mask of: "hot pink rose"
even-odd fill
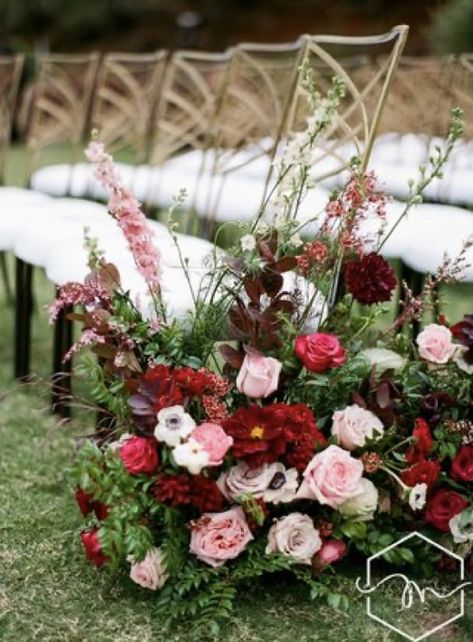
[[[363,466],[362,462],[352,457],[350,453],[336,445],[332,445],[313,457],[303,474],[304,478],[295,498],[302,499],[315,499],[322,504],[326,504],[335,509],[348,499],[358,494],[363,490],[360,483],[363,471]]]
[[[216,424],[210,423],[203,423],[193,430],[191,437],[201,445],[208,454],[208,466],[217,466],[221,465],[228,450],[233,445],[233,438],[226,434],[222,427]]]
[[[324,541],[321,548],[316,555],[317,561],[324,565],[331,564],[340,560],[346,553],[347,547],[344,541],[340,540],[333,539],[329,539]]]
[[[323,372],[329,369],[342,365],[346,359],[346,354],[344,349],[335,335],[323,333],[317,333],[308,335],[302,335],[296,338],[295,345],[295,352],[297,356],[308,370],[315,372]]]
[[[143,473],[149,475],[155,472],[159,461],[156,444],[155,440],[133,435],[127,439],[120,448],[119,454],[125,468],[130,474],[135,475]]]
[[[457,346],[452,343],[452,334],[450,330],[444,326],[435,324],[429,324],[417,337],[416,342],[419,349],[419,354],[421,358],[433,363],[440,364],[446,364],[454,354]]]
[[[268,396],[274,392],[278,386],[280,372],[283,364],[277,359],[269,357],[265,357],[257,351],[252,349],[247,349],[247,353],[244,359],[238,375],[236,383],[238,390],[249,397],[256,398],[263,398]]]
[[[253,538],[245,518],[242,508],[238,507],[219,513],[204,513],[200,519],[193,525],[190,544],[190,551],[195,554],[197,558],[213,567],[221,566],[228,560],[236,558]]]

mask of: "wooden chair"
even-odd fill
[[[280,139],[285,118],[297,77],[297,70],[303,50],[303,42],[299,40],[294,43],[273,45],[262,45],[251,43],[242,43],[235,48],[216,108],[215,116],[211,125],[209,145],[213,152],[211,164],[209,168],[210,178],[206,200],[201,199],[198,208],[199,215],[206,223],[207,236],[214,221],[236,220],[252,216],[258,208],[264,195],[270,170],[271,162]],[[235,194],[240,188],[245,192],[248,200],[241,210],[232,207]]]
[[[66,158],[68,166],[72,168],[79,155],[90,108],[90,104],[99,60],[97,53],[83,55],[61,54],[48,54],[39,59],[36,79],[28,112],[26,139],[27,158],[25,184],[31,186],[33,173],[44,161],[44,157],[52,152]],[[31,317],[33,306],[32,286],[33,266],[17,257],[16,262],[15,350],[15,361],[14,372],[16,377],[23,378],[30,374],[31,327]]]
[[[143,199],[149,208],[168,207],[181,187],[186,187],[196,193],[199,185],[206,154],[210,144],[211,125],[228,68],[232,50],[221,53],[214,53],[180,50],[173,53],[169,61],[161,88],[152,124],[148,182],[146,197]]]
[[[375,36],[353,37],[322,35],[307,35],[302,38],[305,42],[302,64],[312,68],[317,87],[322,95],[328,89],[334,76],[341,78],[345,82],[346,93],[333,123],[325,133],[324,140],[319,142],[318,162],[321,167],[320,179],[339,173],[347,166],[351,157],[356,154],[362,159],[363,167],[367,166],[394,75],[408,34],[408,27],[400,24],[387,33]],[[308,113],[307,92],[299,81],[284,126],[285,135],[288,136],[304,128]],[[373,57],[383,56],[377,65],[372,64]],[[330,167],[326,172],[325,166]]]
[[[0,185],[5,185],[5,179],[6,159],[10,144],[13,119],[17,97],[19,84],[25,58],[21,55],[15,55],[13,56],[0,56]],[[8,270],[5,253],[0,250],[0,271],[1,269],[8,304],[13,304],[13,295]]]

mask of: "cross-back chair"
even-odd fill
[[[0,185],[5,185],[5,179],[6,161],[8,150],[10,145],[12,128],[14,113],[17,97],[20,78],[23,67],[24,59],[23,55],[14,55],[12,56],[0,56]],[[5,253],[0,250],[0,268],[5,288],[7,302],[11,304],[13,299]]]
[[[209,168],[209,181],[206,198],[197,203],[199,215],[206,220],[207,234],[214,220],[236,220],[247,217],[245,212],[256,211],[264,194],[271,162],[280,139],[283,124],[294,88],[302,52],[302,44],[300,40],[294,43],[266,45],[251,43],[242,43],[235,47],[218,102],[210,133],[210,144],[213,152]],[[240,210],[237,200],[246,194],[246,202]]]
[[[355,154],[361,158],[363,166],[367,166],[388,94],[408,34],[408,26],[400,25],[388,32],[377,36],[353,37],[322,35],[307,35],[303,37],[305,44],[302,63],[312,69],[316,85],[321,94],[325,94],[335,75],[345,83],[345,94],[333,122],[325,133],[324,138],[317,143],[319,148],[315,160],[320,169],[314,168],[319,179],[338,174],[347,166],[351,157]],[[307,91],[302,83],[298,82],[284,129],[287,137],[305,128],[308,111]],[[384,55],[378,65],[373,64],[373,57]]]
[[[166,51],[160,50],[154,53],[144,54],[133,54],[111,53],[105,55],[99,70],[96,89],[93,100],[91,112],[91,127],[98,130],[100,140],[106,144],[108,150],[113,153],[120,151],[128,152],[132,163],[144,163],[149,152],[151,123],[164,74],[168,55]]]
[[[221,53],[198,52],[187,50],[177,50],[170,58],[162,84],[152,125],[151,140],[149,155],[149,179],[145,201],[149,207],[168,207],[181,188],[186,188],[191,191],[191,202],[199,186],[206,152],[209,146],[209,135],[215,112],[217,99],[220,95],[231,57],[231,50]]]
[[[93,53],[89,54],[46,54],[39,59],[35,83],[28,112],[26,139],[27,158],[25,184],[34,187],[34,171],[42,165],[53,154],[65,159],[70,170],[65,193],[69,193],[69,184],[72,179],[72,169],[79,154],[90,109],[90,104],[100,55]],[[33,266],[17,257],[16,262],[15,348],[15,374],[18,378],[28,376],[30,369],[31,317],[33,305],[32,288]]]

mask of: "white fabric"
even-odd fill
[[[29,215],[33,207],[50,202],[50,197],[25,189],[5,187],[0,187],[0,251],[10,251],[13,245],[16,234],[23,222],[25,216]]]
[[[406,265],[421,273],[435,273],[442,263],[445,253],[451,258],[455,258],[459,253],[465,240],[473,237],[473,213],[456,207],[439,205],[419,205],[414,211],[408,222],[409,234],[401,256]],[[463,275],[463,280],[471,282],[473,278],[473,267],[469,266]],[[467,251],[467,261],[473,265],[473,247]]]

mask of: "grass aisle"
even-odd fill
[[[64,475],[74,453],[74,437],[90,430],[82,421],[60,427],[46,410],[47,402],[38,387],[17,385],[11,379],[12,347],[12,319],[0,289],[1,323],[0,354],[0,641],[5,642],[28,642],[37,640],[55,642],[135,642],[188,641],[189,637],[185,622],[181,630],[172,635],[164,634],[159,620],[153,616],[154,595],[131,584],[125,574],[118,576],[107,571],[98,572],[86,562],[80,545],[79,534],[82,522]],[[304,589],[288,583],[285,578],[270,578],[264,588],[251,589],[240,596],[235,617],[224,629],[222,639],[234,642],[254,641],[297,642],[311,641],[330,642],[374,642],[403,639],[367,619],[364,609],[364,599],[356,594],[354,578],[365,571],[361,566],[350,570],[350,576],[342,580],[345,592],[353,600],[349,612],[341,612],[309,600]],[[40,297],[34,325],[34,368],[46,377],[49,368],[51,349],[51,335],[42,306],[53,293],[38,274]],[[458,624],[429,639],[457,642],[466,642],[473,637],[472,603],[473,591],[467,593],[467,616]],[[432,627],[445,613],[437,606],[425,607],[417,618]],[[385,603],[395,619],[399,601],[386,592]],[[463,309],[468,302],[459,298],[455,307]]]

